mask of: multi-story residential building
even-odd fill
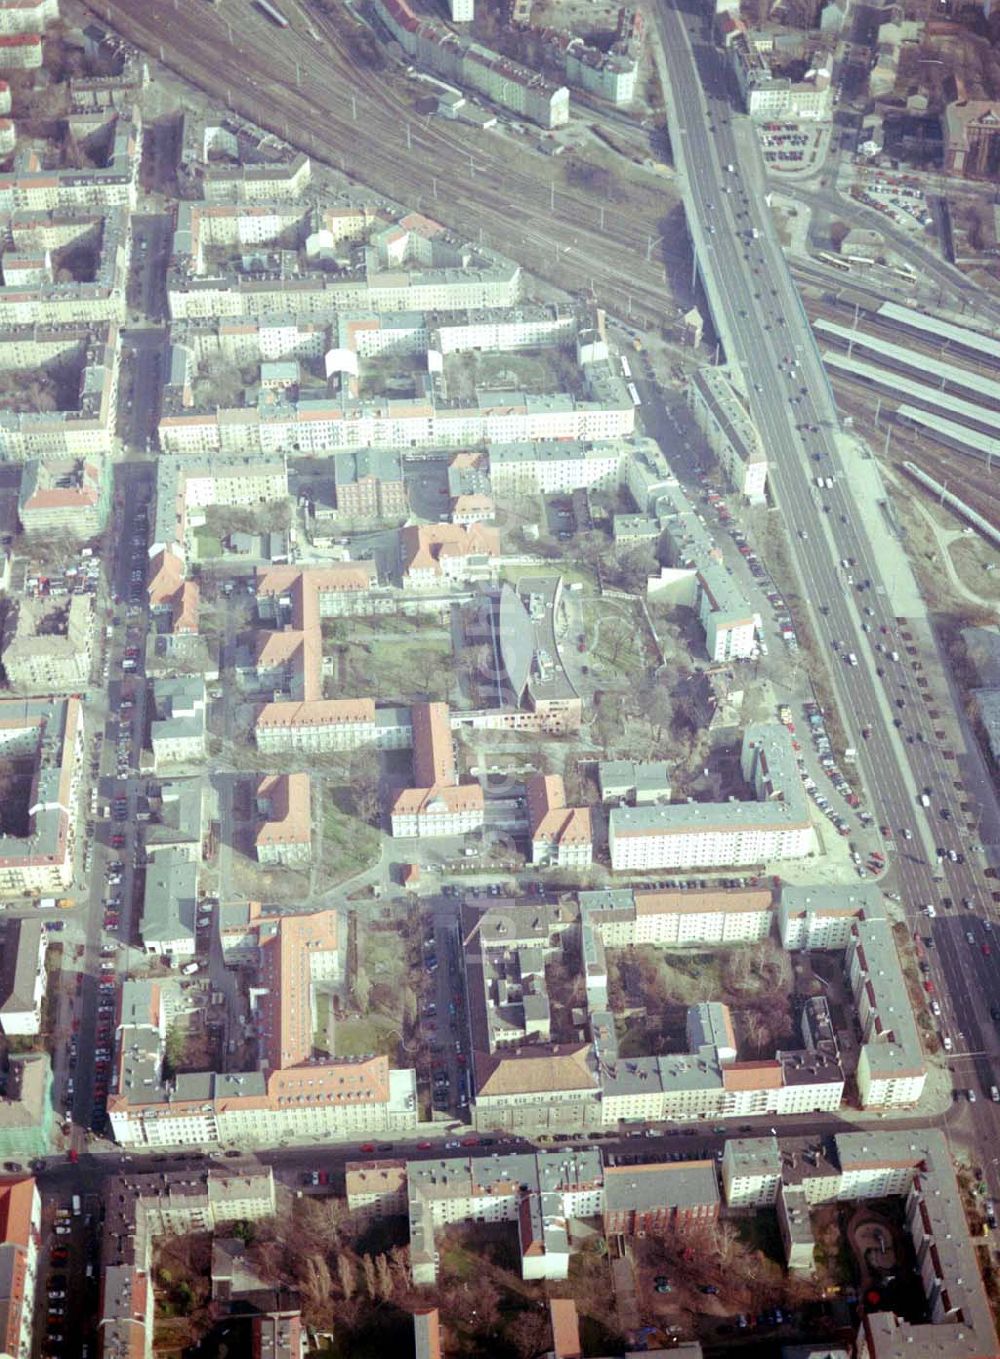
[[[266,775],[259,780],[257,788],[257,812],[263,819],[257,831],[255,843],[258,863],[291,867],[310,863],[312,855],[311,841],[312,821],[309,774],[304,773]]]
[[[43,33],[47,26],[59,18],[58,0],[4,0],[0,6],[0,34]]]
[[[695,571],[695,607],[699,621],[705,632],[706,648],[711,661],[721,663],[750,658],[757,653],[757,633],[760,627],[760,617],[747,600],[742,590],[721,563],[707,560]]]
[[[554,304],[521,303],[515,309],[503,310],[494,308],[468,312],[464,317],[451,313],[441,317],[433,315],[426,317],[428,332],[428,347],[444,355],[475,350],[482,352],[507,351],[566,343],[575,340],[579,323],[576,311]]]
[[[204,678],[199,676],[155,680],[153,688],[153,696],[156,715],[151,724],[151,740],[154,762],[157,769],[169,764],[191,762],[203,757],[205,753],[206,719],[206,688]]]
[[[258,984],[253,989],[255,1026],[261,1053],[258,1071],[180,1075],[167,1083],[163,1073],[163,1033],[151,1018],[122,1027],[116,1042],[114,1084],[107,1106],[115,1138],[124,1145],[194,1144],[239,1141],[249,1145],[270,1144],[284,1137],[313,1135],[339,1139],[415,1128],[417,1115],[415,1075],[412,1069],[391,1069],[386,1057],[322,1060],[313,1056],[316,987],[336,983],[343,965],[335,910],[273,916],[256,909],[239,928],[235,948],[226,945],[231,956],[257,964]]]
[[[404,520],[409,512],[400,454],[388,450],[365,449],[338,453],[333,460],[335,493],[338,511],[346,518]]]
[[[110,107],[98,112],[73,116],[68,121],[68,129],[82,144],[94,137],[110,136],[110,148],[104,152],[104,164],[98,167],[53,169],[44,166],[38,152],[30,148],[17,154],[12,169],[0,175],[0,211],[10,213],[20,209],[47,211],[84,207],[109,208],[119,206],[134,208],[136,200],[136,182],[142,149],[142,122],[138,105],[121,109]],[[35,47],[20,54],[34,60]],[[36,46],[39,63],[41,58],[41,42]]]
[[[0,834],[0,898],[57,894],[72,883],[78,809],[77,802],[82,772],[84,734],[81,701],[75,697],[67,699],[12,699],[0,702],[0,757],[33,760],[33,797],[26,836],[8,833]]]
[[[754,786],[759,802],[714,804],[694,803],[639,808],[619,807],[609,813],[609,845],[613,869],[639,871],[669,867],[761,864],[787,858],[802,858],[814,851],[815,843],[808,806],[792,750],[790,735],[782,725],[754,723],[745,733],[741,758],[744,778]]]
[[[199,512],[211,506],[240,508],[253,505],[283,502],[288,498],[287,466],[283,456],[265,459],[234,455],[198,461],[175,457],[160,457],[157,461],[156,503],[149,555],[167,550],[183,562],[187,557],[189,531],[204,521]]]
[[[48,936],[38,919],[26,918],[9,922],[0,939],[2,950],[0,961],[0,1027],[5,1036],[34,1035],[41,1031],[41,1007],[46,985],[45,957]]]
[[[31,1355],[38,1266],[38,1251],[41,1240],[41,1201],[34,1178],[27,1177],[5,1177],[0,1180],[0,1352],[12,1359],[28,1359]]]
[[[120,354],[118,330],[114,324],[95,326],[89,323],[84,307],[84,324],[47,327],[13,323],[21,319],[10,315],[6,323],[14,328],[0,332],[0,367],[9,371],[60,360],[79,369],[79,384],[76,402],[62,410],[6,410],[0,413],[0,453],[6,460],[20,462],[38,458],[81,462],[81,467],[68,466],[55,472],[56,487],[43,478],[42,489],[76,491],[84,509],[101,501],[93,483],[105,473],[99,464],[112,451],[117,403]],[[48,497],[48,508],[64,509],[73,502],[72,497]],[[9,301],[0,297],[0,319],[10,310]],[[42,497],[41,508],[46,508],[46,497]]]
[[[89,686],[92,658],[93,617],[91,597],[86,595],[74,595],[66,602],[49,598],[22,599],[16,613],[9,616],[14,625],[2,652],[3,665],[11,689],[29,693],[65,693],[83,690]]]
[[[853,921],[847,953],[847,970],[863,1038],[858,1060],[857,1077],[859,1096],[863,1107],[914,1105],[923,1092],[927,1073],[920,1036],[913,1015],[891,928],[886,919],[864,919]]]
[[[807,949],[847,949],[850,943],[853,924],[866,916],[882,917],[884,913],[880,891],[876,885],[858,883],[842,886],[798,886],[787,883],[782,886],[778,912],[778,927],[781,943],[786,950]]]
[[[330,317],[340,314],[464,312],[490,308],[514,308],[520,296],[520,267],[490,250],[454,241],[440,225],[419,214],[409,214],[398,222],[388,223],[380,210],[367,203],[321,212],[319,230],[307,237],[319,255],[348,240],[360,247],[350,270],[308,267],[302,272],[283,270],[272,278],[261,278],[224,265],[206,266],[210,247],[278,246],[283,233],[310,228],[314,219],[310,210],[291,204],[223,205],[182,201],[179,206],[167,295],[173,321],[209,318],[221,324],[229,317],[288,318],[282,326],[288,338],[312,313]],[[294,352],[244,352],[247,357],[295,357]],[[363,446],[365,441],[353,440],[343,446]],[[389,342],[398,347],[398,335]]]
[[[606,946],[619,948],[648,944],[670,947],[704,946],[715,947],[760,941],[770,935],[774,914],[771,889],[762,887],[749,889],[695,889],[690,891],[614,889],[586,891],[579,894],[581,918],[599,931]]]
[[[161,1235],[212,1231],[224,1224],[239,1221],[258,1221],[273,1216],[277,1208],[271,1169],[254,1169],[246,1171],[223,1172],[216,1170],[164,1172],[153,1175],[130,1175],[127,1180],[108,1181],[102,1232],[100,1293],[96,1313],[101,1359],[151,1359],[153,1351],[153,1324],[154,1308],[152,1262],[154,1240]]]
[[[567,807],[564,783],[561,776],[536,775],[529,778],[526,785],[526,800],[532,863],[563,868],[587,868],[592,862],[593,839],[590,810],[586,807]]]
[[[523,1278],[565,1278],[570,1250],[567,1231],[567,1218],[597,1217],[604,1205],[604,1173],[600,1152],[595,1148],[553,1152],[528,1152],[476,1158],[455,1157],[434,1161],[405,1163],[410,1233],[411,1273],[416,1284],[434,1283],[438,1272],[433,1233],[439,1227],[469,1221],[515,1223],[518,1233]]]
[[[491,443],[489,450],[490,476],[494,492],[499,495],[560,494],[582,488],[614,488],[620,479],[623,462],[629,455],[629,444],[623,440],[591,442],[561,442],[539,442]]]
[[[0,35],[0,69],[21,70],[36,70],[42,65],[43,51],[43,42],[41,36],[35,33],[21,32]]]
[[[716,456],[731,486],[751,504],[764,504],[768,466],[760,435],[741,395],[723,368],[705,367],[696,371],[688,386],[688,403],[698,425]]]
[[[754,1210],[774,1206],[782,1178],[783,1164],[777,1138],[770,1136],[727,1139],[724,1147],[721,1170],[726,1202],[730,1208]]]
[[[451,460],[448,469],[448,487],[451,523],[467,526],[493,519],[495,512],[495,503],[485,454],[464,452],[456,454]]]
[[[50,347],[57,329],[70,323],[85,333],[101,323],[108,325],[125,320],[131,245],[129,219],[125,207],[101,205],[100,209],[77,207],[18,209],[10,217],[8,245],[2,256],[3,285],[0,289],[0,317],[5,325],[23,330],[36,326],[36,339],[42,348]],[[57,272],[54,260],[76,248],[93,254],[94,262],[83,281],[73,283]],[[89,120],[71,120],[85,123],[78,130],[83,144],[94,131],[101,140],[104,128],[93,129]],[[81,399],[97,390],[93,372],[81,391]],[[36,414],[32,420],[21,423],[36,433],[40,423]],[[85,421],[86,413],[78,412],[75,419]],[[66,411],[64,419],[69,421],[74,412]]]
[[[489,579],[495,576],[499,563],[500,545],[499,530],[480,523],[467,527],[455,524],[439,523],[435,524],[406,526],[400,533],[400,566],[403,588],[413,590],[441,590],[476,579]]]
[[[350,1162],[345,1166],[345,1192],[347,1208],[358,1221],[373,1221],[385,1217],[406,1215],[408,1208],[408,1192],[406,1166],[402,1160]]]
[[[145,875],[142,917],[139,932],[145,952],[153,956],[189,958],[196,953],[196,922],[198,899],[198,861],[192,861],[182,850],[166,849],[149,864]]]
[[[28,459],[22,470],[18,512],[23,529],[29,537],[57,534],[66,534],[81,539],[97,537],[104,531],[109,510],[111,480],[105,459],[98,457],[91,459]]]
[[[451,31],[437,20],[418,17],[405,0],[378,0],[377,11],[379,17],[407,53],[420,65],[440,76],[475,90],[494,102],[549,129],[565,123],[569,116],[569,93],[565,86],[557,87],[540,75]]]
[[[766,120],[784,118],[806,121],[829,119],[832,110],[833,92],[828,55],[814,54],[805,76],[799,80],[774,75],[770,58],[774,50],[773,40],[769,35],[762,40],[757,36],[752,42],[746,33],[738,33],[729,47],[731,62],[747,111],[751,118]]]
[[[481,827],[485,817],[485,798],[480,784],[460,784],[447,705],[442,703],[418,703],[411,708],[414,778],[414,786],[404,789],[395,796],[390,814],[393,837],[419,837],[463,834]]]
[[[274,702],[266,704],[259,711],[254,728],[255,741],[260,750],[270,752],[285,750],[325,751],[334,750],[351,750],[379,744],[378,712],[373,699],[325,700],[321,699],[301,702]]]
[[[674,1232],[681,1235],[718,1218],[720,1203],[716,1168],[714,1161],[687,1161],[678,1163],[657,1163],[609,1167],[604,1174],[603,1230],[606,1234],[621,1233],[632,1235],[649,1231],[659,1234]]]
[[[201,166],[201,184],[204,200],[208,203],[244,204],[249,203],[273,203],[298,200],[311,183],[311,162],[308,156],[300,152],[286,163],[226,165],[208,162]]]
[[[0,1156],[23,1162],[47,1154],[51,1146],[55,1107],[51,1063],[47,1053],[35,1053],[25,1056],[13,1056],[9,1058],[6,1089],[0,1100]]]

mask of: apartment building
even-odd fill
[[[804,77],[798,80],[774,74],[774,45],[771,36],[751,41],[746,32],[737,34],[729,49],[732,67],[748,113],[751,118],[763,120],[786,118],[802,121],[820,121],[829,119],[832,109],[833,91],[829,66],[831,59],[827,54],[818,53],[811,56],[811,63]]]
[[[153,1352],[153,1327],[154,1307],[152,1261],[155,1240],[162,1235],[207,1232],[235,1221],[258,1222],[274,1215],[277,1206],[271,1169],[230,1172],[215,1170],[164,1172],[153,1175],[131,1175],[107,1182],[100,1252],[102,1267],[96,1317],[100,1359],[150,1359]]]
[[[390,1069],[387,1057],[323,1060],[312,1055],[317,989],[333,986],[341,976],[342,956],[336,911],[272,915],[255,908],[237,929],[235,942],[231,929],[224,938],[229,956],[255,964],[258,984],[253,988],[254,1028],[261,1055],[257,1071],[184,1073],[166,1082],[163,1072],[163,1031],[151,1016],[122,1027],[116,1042],[114,1082],[107,1109],[116,1140],[123,1145],[154,1145],[242,1142],[248,1145],[271,1145],[287,1136],[318,1136],[336,1139],[414,1129],[417,1116],[415,1072],[411,1069]]]
[[[390,812],[391,832],[394,837],[422,837],[463,834],[481,828],[485,814],[485,800],[482,788],[478,783],[460,784],[451,729],[448,705],[441,703],[418,703],[411,708],[414,786],[404,789],[395,796]]]
[[[4,35],[26,33],[42,34],[48,26],[59,18],[58,0],[3,0],[0,4],[0,34]]]
[[[741,393],[722,367],[705,367],[696,371],[688,386],[688,404],[700,429],[716,456],[730,486],[751,504],[765,504],[768,466],[760,435]]]
[[[288,497],[287,465],[284,456],[266,458],[232,455],[199,460],[162,456],[157,459],[156,503],[149,555],[165,551],[185,562],[190,530],[204,522],[200,512],[210,506],[243,507],[284,502]]]
[[[20,32],[0,35],[0,69],[13,70],[34,70],[41,67],[43,56],[43,42],[41,36],[35,33]]]
[[[425,317],[428,333],[427,347],[446,355],[457,352],[502,352],[568,343],[575,339],[579,323],[576,311],[556,303],[522,303],[508,310],[492,309],[469,310],[464,317],[451,312],[442,316],[432,314]]]
[[[681,1236],[717,1219],[721,1207],[715,1163],[711,1161],[685,1161],[677,1163],[658,1163],[607,1167],[604,1173],[603,1231],[608,1235],[615,1233],[633,1235],[651,1232],[658,1234],[675,1233]]]
[[[39,919],[11,920],[0,937],[0,1028],[5,1036],[27,1036],[39,1034],[41,1026],[41,1008],[46,986],[45,962],[48,936]]]
[[[887,1310],[865,1310],[854,1343],[859,1359],[930,1359],[942,1355],[973,1359],[1000,1351],[992,1311],[984,1288],[946,1135],[936,1130],[872,1131],[836,1135],[808,1160],[797,1158],[794,1167],[786,1162],[782,1182],[802,1187],[805,1209],[823,1204],[892,1197],[904,1199],[904,1229],[910,1237],[916,1260],[916,1274],[926,1299],[926,1318],[914,1322]]]
[[[207,694],[204,678],[198,675],[176,678],[157,679],[153,685],[153,697],[155,716],[150,729],[154,765],[158,770],[167,765],[197,761],[205,756]]]
[[[620,948],[649,944],[670,947],[701,945],[718,947],[759,941],[770,936],[774,914],[771,889],[762,887],[750,889],[643,890],[627,888],[583,891],[579,895],[581,919],[599,931],[606,946]]]
[[[209,319],[222,325],[227,318],[285,318],[286,331],[315,315],[331,318],[341,314],[465,312],[489,308],[513,309],[520,296],[520,267],[485,248],[456,242],[440,225],[413,213],[394,223],[386,223],[382,210],[365,203],[321,212],[318,231],[308,231],[316,219],[309,209],[290,203],[235,205],[183,202],[179,206],[168,286],[169,309],[174,322]],[[206,269],[209,247],[279,246],[283,233],[304,230],[316,260],[346,240],[360,247],[349,268],[332,271],[308,265],[301,271],[286,258],[284,267],[269,277],[247,275],[228,264]],[[259,357],[290,357],[294,354],[260,352]]]
[[[397,452],[375,449],[364,449],[338,453],[333,457],[334,481],[337,509],[346,518],[403,520],[408,516],[409,509],[403,476],[401,456]]]
[[[546,128],[551,128],[567,123],[569,115],[569,93],[565,86],[557,87],[542,76],[453,32],[436,20],[418,17],[404,0],[378,0],[376,11],[380,19],[407,53],[419,65],[446,79],[475,90],[493,102]]]
[[[348,1210],[357,1221],[372,1222],[384,1217],[405,1216],[408,1209],[408,1188],[405,1162],[397,1160],[350,1162],[345,1166],[345,1196]]]
[[[728,1138],[724,1147],[721,1170],[726,1202],[730,1209],[744,1209],[755,1211],[773,1206],[777,1200],[779,1187],[782,1181],[783,1161],[776,1136]]]
[[[0,836],[0,897],[59,895],[72,881],[78,810],[77,802],[82,772],[84,741],[82,705],[77,697],[65,699],[24,698],[0,701],[0,757],[33,760],[34,770],[27,836],[5,833]]]
[[[832,949],[847,950],[855,921],[867,917],[882,917],[884,913],[881,894],[877,886],[865,883],[856,883],[843,886],[801,886],[785,883],[782,888],[777,911],[779,935],[783,948],[790,951],[798,949]]]
[[[864,1107],[915,1105],[923,1091],[927,1072],[918,1029],[914,1018],[891,927],[884,918],[864,919],[853,921],[847,953],[846,966],[863,1038],[858,1060],[857,1079],[860,1100]]]
[[[644,512],[653,515],[659,523],[670,566],[662,570],[660,580],[650,580],[647,592],[694,609],[705,634],[707,652],[712,661],[721,662],[752,658],[757,652],[756,635],[761,626],[760,617],[724,567],[720,553],[706,529],[700,515],[677,484],[666,461],[656,451],[647,449],[626,468],[626,484]]]
[[[405,1163],[409,1216],[411,1273],[415,1284],[433,1284],[438,1276],[434,1234],[439,1227],[467,1221],[504,1222],[517,1226],[522,1278],[565,1279],[569,1261],[568,1218],[597,1216],[603,1207],[605,1174],[598,1149],[551,1152],[526,1152],[484,1157],[450,1157],[439,1160]]]
[[[24,462],[30,459],[61,460],[69,465],[56,472],[56,486],[43,479],[42,489],[93,493],[93,485],[103,459],[112,452],[117,402],[120,354],[118,330],[114,324],[94,325],[89,320],[91,309],[86,306],[82,324],[53,326],[22,324],[11,314],[7,320],[12,329],[0,332],[0,367],[10,372],[61,360],[79,374],[76,398],[63,410],[6,410],[0,413],[0,452],[7,461]],[[40,508],[66,509],[73,498],[43,497]],[[9,299],[0,298],[0,319],[10,310]]]
[[[18,515],[25,533],[31,538],[62,533],[81,540],[97,537],[104,531],[110,506],[111,480],[107,464],[102,457],[88,459],[30,458],[23,466],[18,504]]]
[[[479,579],[491,579],[496,573],[500,551],[499,530],[480,523],[467,527],[455,524],[439,523],[435,524],[406,526],[400,533],[400,568],[403,588],[410,590],[434,590],[451,587]]]
[[[639,871],[680,866],[746,866],[808,856],[816,849],[806,798],[792,751],[790,735],[782,725],[754,724],[745,731],[741,757],[744,778],[756,788],[758,803],[688,803],[649,807],[616,807],[609,813],[609,845],[613,870]]]
[[[341,700],[320,700],[298,702],[274,702],[263,705],[257,716],[254,727],[254,739],[259,749],[266,752],[293,750],[311,751],[352,750],[378,744],[378,713],[373,699]]]
[[[538,441],[491,444],[489,450],[489,469],[494,492],[499,495],[561,494],[578,489],[609,488],[616,487],[620,479],[623,461],[629,456],[629,447],[624,441],[610,440],[593,442],[563,441],[556,443]]]
[[[495,513],[495,502],[485,454],[462,452],[452,457],[448,467],[448,487],[450,518],[452,523],[468,527],[473,524],[491,520]]]
[[[23,598],[10,621],[14,624],[2,649],[3,665],[10,688],[27,693],[64,693],[83,690],[89,686],[92,661],[93,613],[91,596],[75,594],[66,601],[47,598]]]
[[[53,209],[21,207],[12,213],[2,262],[4,286],[0,287],[0,316],[5,326],[23,328],[36,326],[43,346],[48,341],[44,328],[74,323],[79,327],[110,325],[125,320],[131,245],[129,219],[124,205],[61,206]],[[76,249],[93,256],[93,264],[79,282],[56,272],[55,260]],[[100,143],[105,128],[89,119],[70,117],[80,145],[85,147],[90,137]],[[38,423],[37,413],[33,421],[21,420],[28,427]],[[94,152],[99,158],[104,148],[95,146]]]
[[[42,1213],[40,1197],[33,1177],[0,1177],[0,1352],[12,1359],[29,1359],[32,1352],[34,1311],[38,1284],[38,1251],[41,1240]]]
[[[198,907],[198,880],[199,862],[191,860],[182,850],[166,849],[149,864],[145,875],[142,916],[139,931],[144,950],[149,955],[169,958],[192,958],[196,951],[196,919]]]
[[[258,782],[256,795],[258,815],[262,820],[255,837],[255,845],[258,862],[267,865],[294,867],[308,864],[312,857],[312,817],[309,774],[305,773],[264,775]]]
[[[562,776],[536,775],[529,778],[526,784],[526,801],[532,864],[578,869],[590,867],[592,861],[593,841],[590,810],[586,807],[567,807],[565,788]]]
[[[16,154],[12,169],[0,175],[0,211],[10,213],[20,209],[43,211],[90,207],[104,209],[123,206],[134,208],[136,200],[136,180],[142,152],[143,129],[140,110],[136,104],[125,108],[107,108],[93,114],[77,115],[69,119],[68,130],[82,143],[98,134],[110,136],[110,146],[103,165],[82,170],[75,167],[52,169],[44,166],[38,153],[30,148]],[[5,53],[0,53],[0,67],[11,64],[10,59],[41,63],[42,41],[26,34],[28,38],[27,46],[21,51],[8,46]],[[18,43],[18,36],[7,37],[7,43]]]
[[[268,164],[252,163],[233,166],[209,162],[200,167],[202,196],[207,203],[249,204],[297,201],[311,184],[311,162],[309,156],[299,152],[288,161]]]

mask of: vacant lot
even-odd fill
[[[327,679],[327,689],[330,695],[339,698],[371,698],[403,702],[448,700],[452,690],[452,647],[447,637],[417,633],[411,636],[404,632],[397,635],[339,642],[328,648],[332,669]]]
[[[609,1003],[617,1017],[623,1057],[686,1049],[684,1030],[687,1007],[714,999],[732,1008],[739,1051],[745,1056],[766,1057],[793,1032],[790,998],[792,979],[788,955],[769,939],[759,944],[739,946],[712,954],[673,953],[650,945],[624,950],[608,950]]]
[[[326,1029],[327,1036],[332,1032],[335,1055],[340,1057],[386,1054],[397,1064],[407,1065],[412,1059],[412,1038],[417,1015],[416,989],[421,979],[410,971],[411,955],[405,930],[374,930],[354,916],[352,938],[357,943],[351,951],[347,981],[350,1010],[334,1016]]]
[[[326,784],[323,791],[321,870],[323,888],[347,880],[366,870],[378,861],[380,850],[379,831],[359,815],[359,802],[352,785]]]

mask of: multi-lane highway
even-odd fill
[[[762,164],[747,120],[734,113],[730,85],[700,12],[663,0],[656,12],[666,71],[669,127],[701,278],[728,361],[742,373],[750,405],[768,450],[773,493],[783,515],[810,625],[821,651],[825,649],[847,732],[856,746],[872,804],[898,850],[893,871],[909,918],[930,902],[938,916],[922,924],[941,944],[927,954],[936,976],[944,975],[943,1022],[959,1052],[981,1054],[974,1081],[958,1059],[956,1085],[990,1088],[998,1045],[988,1008],[1000,998],[1000,980],[982,951],[983,917],[992,905],[984,859],[973,846],[997,842],[997,807],[980,753],[957,717],[957,704],[926,618],[898,619],[893,600],[915,590],[904,562],[884,568],[889,524],[878,537],[878,511],[859,503],[859,467],[842,431],[833,396],[767,209]],[[1000,1132],[1000,1119],[980,1097],[977,1134],[985,1141]],[[833,479],[833,487],[817,490],[816,476]],[[968,928],[978,942],[970,947],[963,937]],[[920,804],[923,790],[929,790],[929,808]]]

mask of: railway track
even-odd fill
[[[290,28],[279,30],[248,4],[174,5],[168,0],[89,0],[92,11],[134,44],[216,99],[329,166],[359,180],[387,198],[423,209],[457,232],[522,260],[530,271],[573,293],[591,292],[611,311],[632,314],[654,322],[673,306],[665,270],[676,266],[683,277],[690,257],[685,233],[674,226],[668,235],[666,215],[678,201],[665,186],[628,185],[628,202],[600,204],[585,187],[565,182],[562,167],[504,139],[485,142],[481,133],[421,118],[396,67],[380,72],[364,68],[352,56],[346,29],[310,4],[305,22],[297,5],[285,5]]]

